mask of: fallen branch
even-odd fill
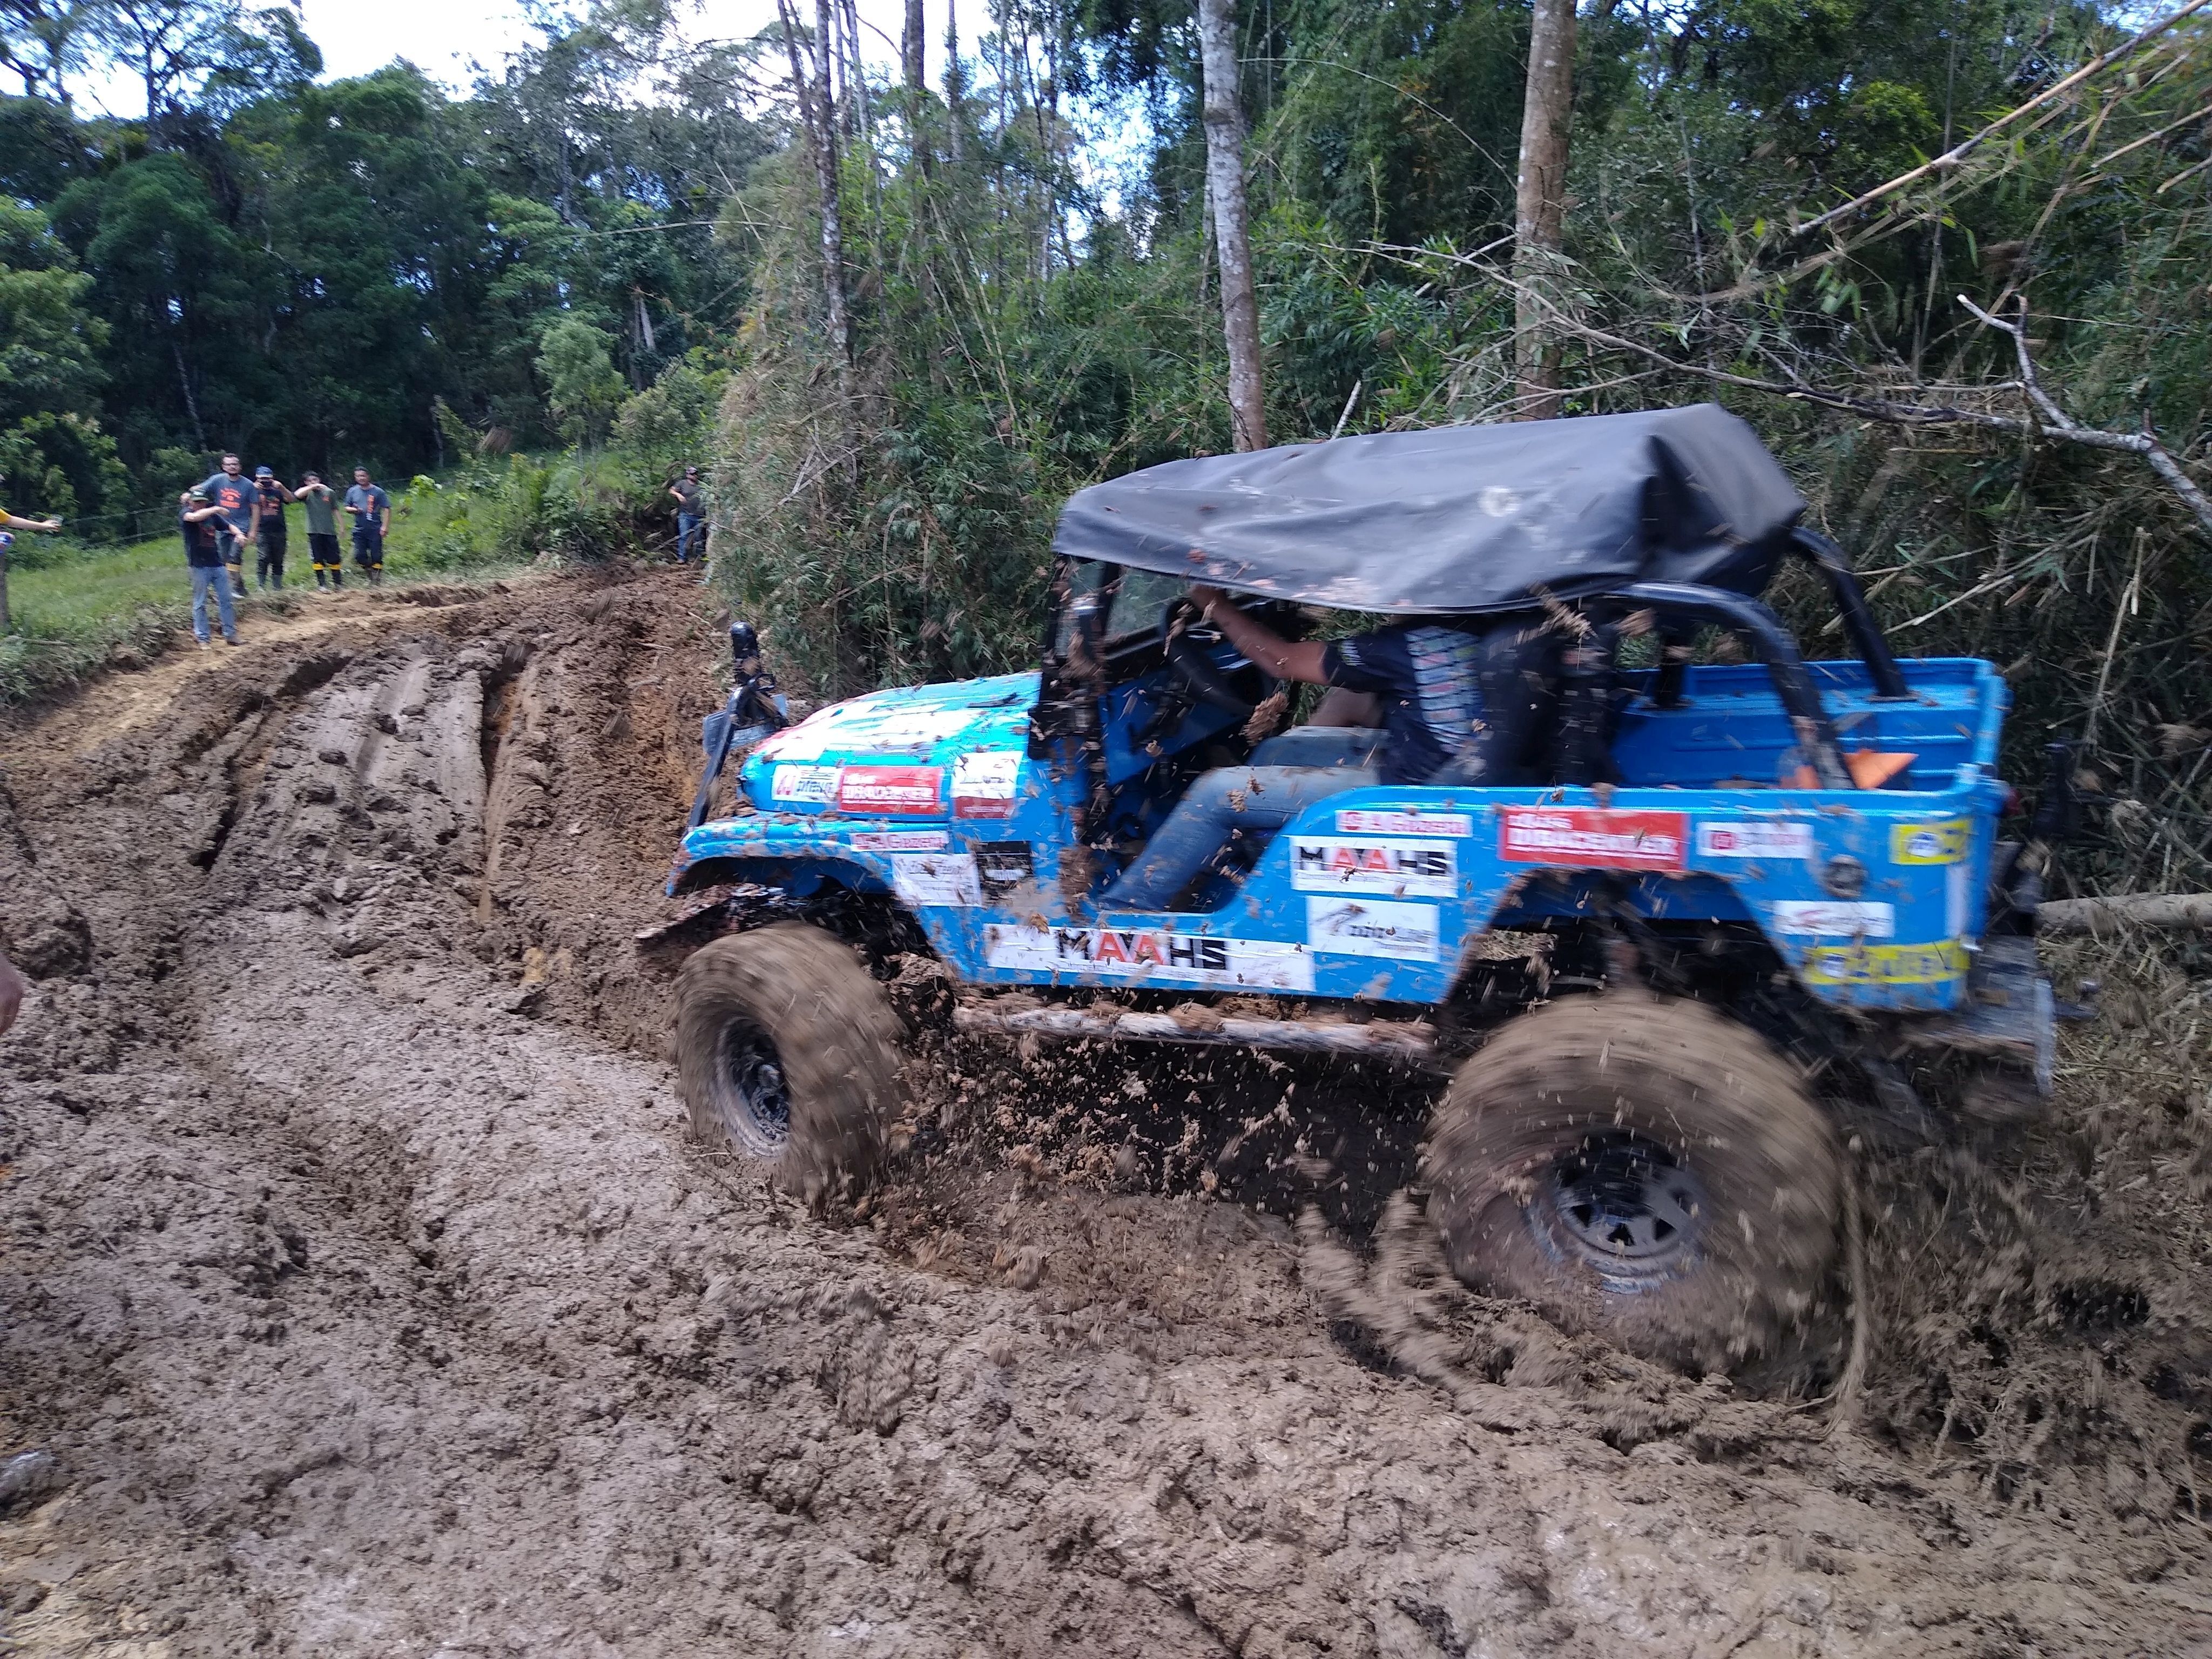
[[[2212,0],[2191,0],[2189,3],[2149,24],[2129,40],[1972,135],[1941,155],[1795,228],[1791,234],[1798,238],[1862,210],[1884,197],[1925,178],[1948,171],[1986,141],[2027,114],[2057,99],[2096,74],[2133,54],[2139,47],[2210,3]]]
[[[2173,894],[2156,893],[2045,901],[2038,908],[2038,931],[2050,934],[2090,934],[2107,937],[2124,926],[2177,929],[2212,929],[2212,894]]]

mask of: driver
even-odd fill
[[[1486,723],[1485,680],[1493,672],[1495,623],[1480,629],[1417,623],[1397,623],[1364,635],[1329,641],[1290,641],[1239,611],[1225,592],[1194,584],[1190,597],[1245,659],[1279,679],[1322,685],[1374,697],[1388,740],[1378,748],[1382,782],[1395,784],[1425,783],[1462,753]],[[1330,763],[1310,753],[1303,742],[1295,755],[1278,746],[1264,758],[1292,764]]]
[[[1249,763],[1212,770],[1197,778],[1101,901],[1109,908],[1164,912],[1244,836],[1279,831],[1316,800],[1373,784],[1523,782],[1528,755],[1553,707],[1558,682],[1559,646],[1546,623],[1499,618],[1455,627],[1425,622],[1395,624],[1361,635],[1328,642],[1286,641],[1243,612],[1218,588],[1195,584],[1189,596],[1239,653],[1274,678],[1370,695],[1378,704],[1385,741],[1355,728],[1299,727],[1261,744]]]

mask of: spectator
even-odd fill
[[[699,536],[703,523],[702,496],[699,467],[693,465],[685,468],[682,477],[672,483],[668,491],[678,501],[678,562],[688,563],[694,538]]]
[[[326,575],[329,590],[339,591],[343,585],[343,565],[335,523],[334,494],[314,471],[308,471],[303,474],[303,483],[295,497],[303,505],[309,550],[318,590],[325,589]]]
[[[0,529],[19,529],[37,531],[49,533],[58,532],[63,526],[58,519],[34,520],[10,515],[4,508],[0,508]],[[6,481],[4,474],[0,474],[0,486],[4,486]]]
[[[244,477],[240,457],[234,453],[222,456],[220,470],[208,477],[198,487],[221,512],[222,520],[216,532],[235,594],[242,597],[247,592],[242,573],[245,549],[255,542],[258,511],[257,494],[252,482]]]
[[[210,647],[210,631],[207,600],[210,588],[216,590],[222,629],[227,645],[238,645],[232,593],[222,548],[217,544],[225,513],[204,489],[195,489],[183,496],[179,520],[191,583],[193,629],[197,642],[203,650]]]
[[[289,533],[284,505],[298,498],[275,477],[272,469],[265,465],[257,468],[254,480],[257,495],[258,521],[257,526],[257,586],[263,591],[282,591],[283,568]]]
[[[373,482],[368,468],[357,466],[354,471],[355,483],[345,496],[345,509],[355,518],[352,535],[356,565],[366,572],[372,586],[381,585],[383,565],[383,544],[392,514],[388,493]]]
[[[15,1021],[27,990],[25,981],[3,955],[0,955],[0,1034],[4,1034]]]

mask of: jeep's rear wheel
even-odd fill
[[[1635,994],[1564,1001],[1515,1020],[1459,1071],[1434,1119],[1422,1166],[1450,1266],[1462,1279],[1487,1292],[1529,1300],[1566,1328],[1599,1333],[1630,1349],[1699,1371],[1725,1369],[1775,1347],[1814,1311],[1836,1250],[1844,1165],[1833,1131],[1792,1066],[1748,1030],[1701,1005]]]
[[[831,1191],[865,1189],[880,1176],[897,1098],[899,1022],[883,991],[846,945],[820,929],[797,923],[781,923],[709,943],[686,960],[677,987],[676,1037],[681,1085],[693,1133],[702,1139],[775,1167],[782,1184],[813,1202]]]

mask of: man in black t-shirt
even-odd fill
[[[226,645],[238,645],[231,588],[221,537],[226,510],[210,501],[207,491],[196,488],[182,498],[179,521],[186,555],[192,593],[191,613],[196,641],[204,650],[211,643],[208,600],[210,590],[216,595],[221,624]]]
[[[255,477],[257,518],[257,585],[264,591],[282,590],[288,534],[285,504],[298,498],[275,477],[272,469],[265,465],[257,468]]]

